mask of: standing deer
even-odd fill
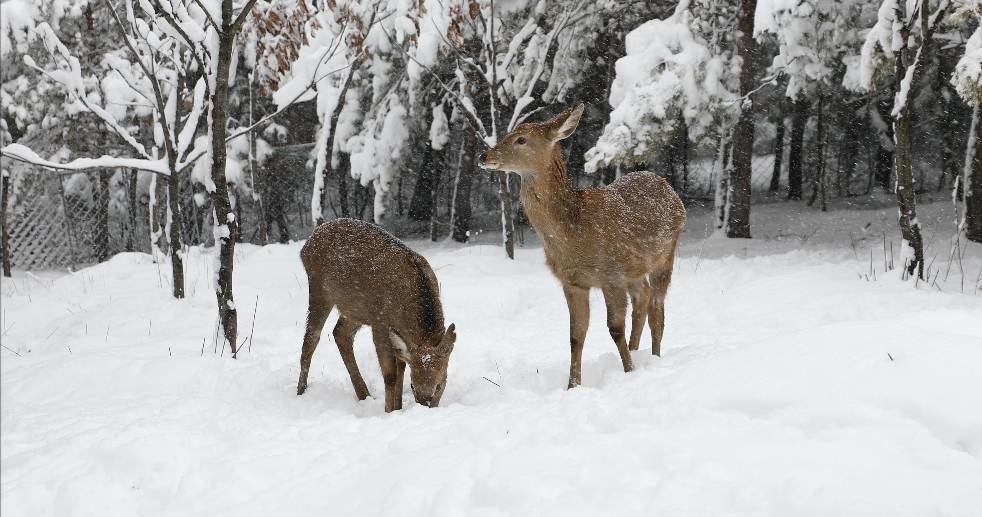
[[[573,134],[585,108],[580,104],[543,123],[522,123],[482,156],[482,167],[517,173],[521,176],[520,198],[529,220],[543,244],[547,265],[562,284],[569,310],[571,358],[569,388],[581,384],[581,358],[589,317],[589,288],[601,288],[606,301],[608,330],[617,347],[625,373],[634,369],[629,349],[637,351],[646,316],[652,332],[652,354],[660,356],[660,346],[664,328],[664,302],[672,273],[676,247],[685,222],[685,210],[678,196],[664,179],[651,172],[638,172],[624,176],[606,187],[578,190],[572,187],[567,176],[565,158],[559,142]],[[625,341],[625,322],[629,292],[632,308],[630,344]]]
[[[309,279],[309,307],[301,358],[297,394],[302,395],[306,389],[311,359],[320,339],[321,331],[332,309],[337,306],[340,315],[333,334],[358,399],[363,400],[370,394],[359,371],[353,352],[353,337],[362,325],[370,326],[385,385],[385,412],[401,409],[405,367],[409,364],[411,387],[417,403],[430,407],[438,406],[446,385],[448,361],[456,339],[454,324],[444,330],[444,319],[437,280],[427,261],[399,240],[376,225],[354,219],[337,219],[318,226],[301,250],[301,259]]]

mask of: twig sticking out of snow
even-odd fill
[[[22,355],[16,351],[10,348],[5,345],[0,344],[0,347],[9,351],[20,357],[22,357]]]
[[[254,333],[256,316],[258,308],[258,303],[259,297],[257,294],[256,301],[254,307],[254,312],[251,326],[250,333],[248,337],[248,350],[251,354],[251,347]]]

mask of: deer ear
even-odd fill
[[[584,105],[580,102],[579,104],[563,112],[550,121],[550,138],[554,141],[562,140],[572,135],[575,131],[579,123],[584,110]]]
[[[452,351],[456,340],[455,324],[451,323],[440,342],[439,349],[440,353],[447,355]]]
[[[390,341],[392,345],[392,349],[395,356],[400,360],[409,364],[409,352],[407,343],[399,336],[394,332],[390,332]]]

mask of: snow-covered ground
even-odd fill
[[[209,287],[211,250],[191,250],[188,260],[188,300],[174,301],[166,289],[167,271],[140,254],[126,254],[75,274],[21,273],[2,283],[2,514],[6,516],[345,515],[492,516],[496,515],[827,516],[982,516],[982,293],[976,276],[982,271],[982,247],[972,244],[944,281],[951,215],[945,202],[921,207],[939,279],[915,286],[882,271],[882,231],[896,242],[895,208],[821,213],[776,202],[755,207],[755,240],[733,241],[704,236],[708,213],[693,210],[669,296],[663,359],[651,357],[647,331],[632,374],[624,374],[605,327],[602,299],[595,292],[581,388],[567,392],[568,328],[565,302],[537,247],[522,249],[513,263],[495,246],[410,243],[422,249],[439,276],[447,319],[457,324],[459,335],[441,408],[417,407],[407,390],[405,411],[384,415],[382,399],[357,400],[328,331],[315,357],[307,395],[295,396],[307,285],[298,257],[300,244],[239,247],[235,281],[242,338],[250,338],[238,361],[214,349],[214,299]],[[356,354],[374,396],[384,393],[368,331],[358,334]],[[867,278],[871,249],[876,278]]]

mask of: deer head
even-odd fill
[[[484,168],[517,173],[523,176],[533,176],[548,169],[560,141],[572,135],[577,127],[584,110],[584,105],[580,103],[574,107],[567,109],[552,119],[541,123],[524,123],[519,125],[490,149],[483,153],[480,165]]]
[[[448,362],[456,340],[455,325],[451,324],[444,332],[439,334],[429,342],[414,344],[407,343],[397,335],[393,334],[392,344],[396,356],[407,364],[410,370],[410,381],[412,390],[417,403],[429,407],[437,407],[446,386]]]

